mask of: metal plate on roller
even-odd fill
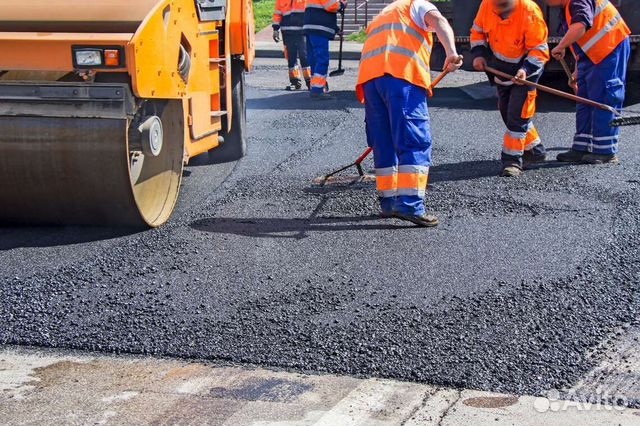
[[[129,120],[113,119],[31,117],[0,117],[0,223],[150,226],[159,226],[168,220],[176,203],[181,179],[184,131],[181,101],[171,101],[166,103],[161,115],[166,141],[160,156],[147,158],[135,152],[132,157],[128,145]],[[132,160],[136,174],[133,179],[130,172]]]
[[[24,2],[17,2],[13,0],[0,0],[0,8],[3,12],[0,17],[0,31],[59,32],[134,32],[149,13],[162,0],[94,0],[80,2],[76,0],[32,0]]]

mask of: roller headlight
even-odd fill
[[[80,67],[101,66],[103,63],[103,56],[101,50],[77,50],[74,52],[76,65]]]

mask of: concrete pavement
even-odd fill
[[[362,379],[331,375],[306,375],[257,368],[216,365],[178,360],[135,357],[122,357],[16,348],[6,348],[0,352],[0,423],[4,426],[106,425],[291,426],[467,426],[506,425],[529,426],[596,426],[605,425],[636,426],[640,420],[640,411],[623,407],[527,396],[508,395],[477,391],[440,388],[428,385],[379,379]]]

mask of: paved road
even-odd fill
[[[179,209],[170,223],[161,229],[131,234],[124,230],[63,228],[0,228],[0,316],[6,320],[0,330],[0,343],[216,359],[308,371],[415,380],[434,384],[524,394],[573,384],[600,361],[601,343],[637,319],[640,308],[640,199],[638,127],[623,131],[622,165],[610,167],[563,166],[550,162],[518,179],[498,179],[500,142],[503,131],[493,99],[478,99],[480,76],[463,73],[449,79],[432,101],[435,159],[427,205],[441,218],[442,226],[433,230],[419,229],[398,221],[377,219],[376,197],[371,185],[317,188],[311,179],[351,160],[365,148],[363,110],[353,97],[354,69],[332,84],[337,101],[311,103],[305,94],[281,92],[285,68],[264,63],[249,78],[250,155],[236,164],[216,165],[202,159],[186,170]],[[537,123],[546,144],[555,152],[568,144],[572,133],[571,106],[543,96]]]

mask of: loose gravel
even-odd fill
[[[310,103],[303,94],[286,94],[275,90],[281,76],[268,69],[258,71],[249,79],[250,156],[236,165],[209,165],[205,160],[187,170],[179,211],[165,228],[132,234],[126,230],[5,228],[0,230],[0,343],[172,356],[239,362],[311,372],[328,372],[423,381],[440,385],[528,394],[571,385],[597,363],[601,343],[621,326],[637,322],[640,306],[639,148],[631,142],[639,136],[637,128],[624,129],[621,167],[562,166],[550,162],[518,179],[497,178],[501,131],[497,113],[484,102],[475,103],[454,86],[465,82],[463,73],[432,108],[436,145],[428,205],[444,222],[436,230],[422,230],[395,220],[379,220],[372,184],[318,187],[311,184],[312,179],[355,158],[364,148],[363,111],[347,90],[353,82],[353,75],[334,85],[339,99],[321,105]],[[570,137],[572,117],[563,103],[557,113],[551,100],[543,97],[544,106],[537,123],[550,148],[561,148]]]

